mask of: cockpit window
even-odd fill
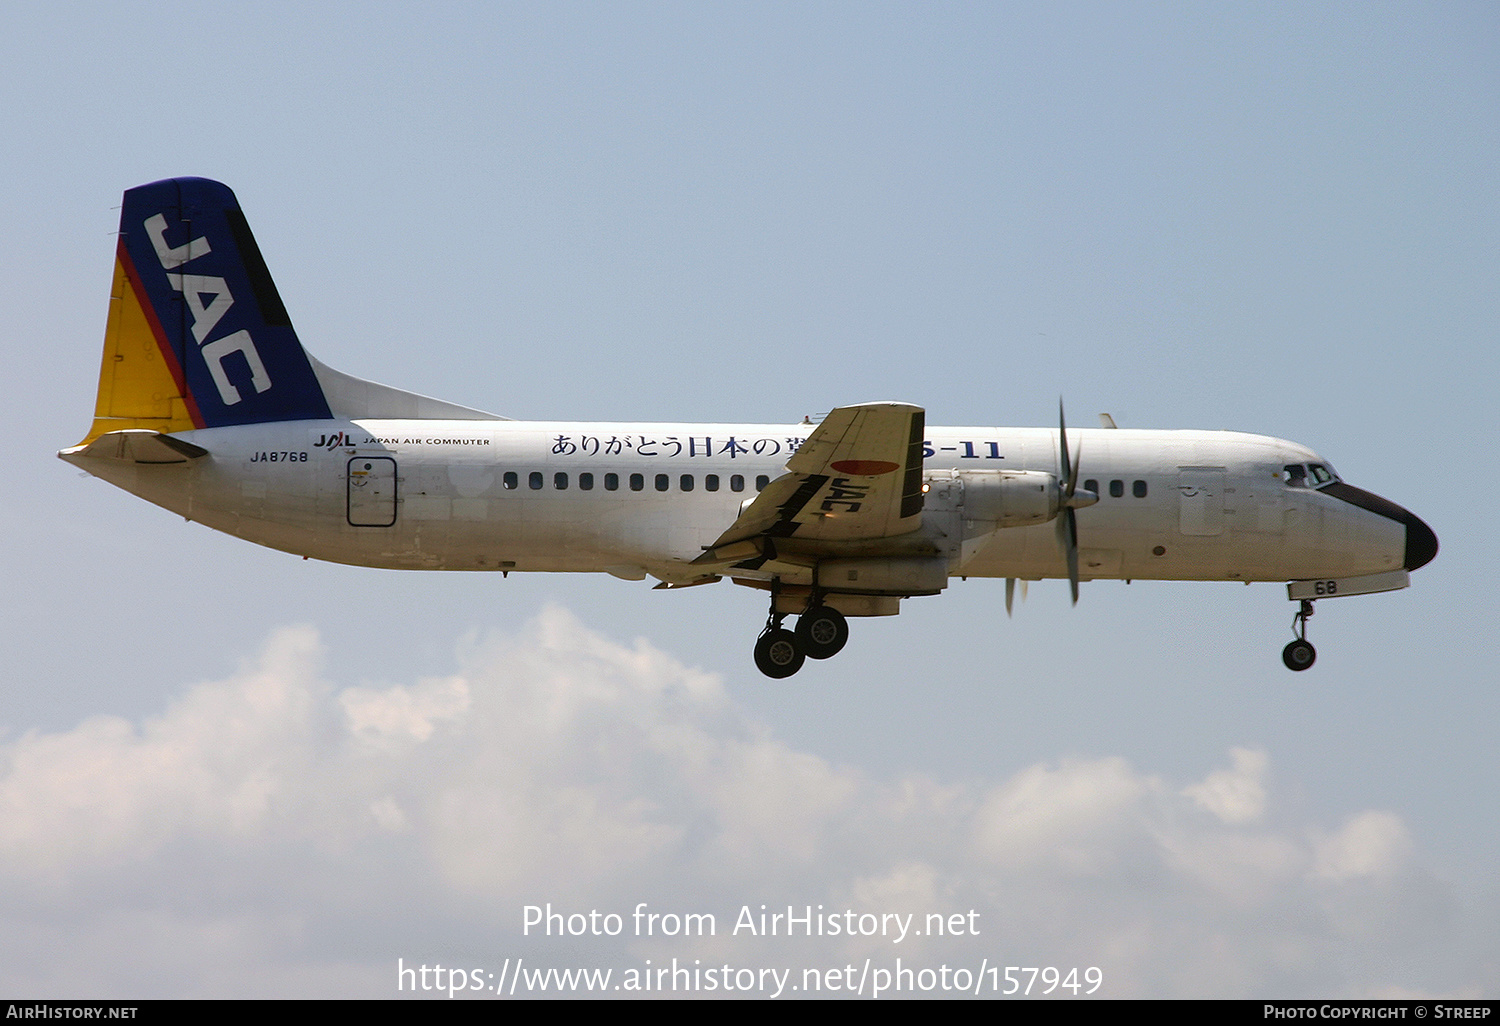
[[[1338,476],[1332,468],[1324,464],[1292,464],[1283,467],[1288,487],[1320,489],[1339,480]]]

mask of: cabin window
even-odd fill
[[[1111,497],[1116,498],[1124,497],[1124,484],[1123,480],[1115,479],[1110,482],[1109,489],[1109,493]]]
[[[566,490],[569,486],[569,475],[565,472],[559,472],[554,474],[554,488],[558,490]]]
[[[630,474],[629,481],[631,491],[641,491],[644,487],[644,476],[639,473]]]
[[[1087,479],[1084,483],[1084,489],[1097,495],[1099,494],[1099,483],[1097,479]]]
[[[543,474],[540,472],[530,472],[528,482],[530,489],[535,490],[540,490],[543,486]]]
[[[744,476],[737,474],[730,476],[730,489],[734,492],[742,492],[745,487]]]
[[[594,475],[589,472],[583,472],[579,474],[578,483],[580,490],[592,490],[594,487]]]
[[[515,490],[518,486],[518,476],[516,472],[508,471],[503,474],[502,482],[505,489],[510,490]]]
[[[1146,498],[1148,491],[1147,481],[1138,479],[1133,482],[1132,490],[1135,498]]]
[[[654,479],[655,489],[660,492],[664,492],[668,490],[670,485],[670,479],[668,474],[657,474]]]
[[[618,490],[619,486],[619,474],[611,472],[605,474],[604,480],[606,489],[611,491]]]
[[[770,482],[768,475],[758,475],[756,479],[756,488],[757,492],[762,491]]]
[[[718,475],[712,474],[705,475],[705,490],[712,492],[719,491],[720,483]]]
[[[680,476],[680,489],[684,492],[691,492],[694,488],[694,476],[689,474],[685,474]]]

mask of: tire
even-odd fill
[[[849,635],[847,620],[839,611],[827,606],[817,606],[808,610],[799,617],[795,630],[798,642],[808,658],[827,659],[838,653],[846,645]]]
[[[1316,657],[1314,646],[1304,640],[1299,639],[1288,644],[1283,651],[1283,661],[1287,668],[1293,671],[1303,671],[1312,666]]]
[[[756,666],[767,676],[777,680],[792,676],[803,666],[806,656],[795,634],[785,629],[777,629],[764,633],[756,642],[754,652]]]

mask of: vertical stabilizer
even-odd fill
[[[169,432],[260,422],[325,418],[331,415],[321,384],[299,341],[233,191],[219,183],[194,177],[155,182],[125,192],[94,424],[85,442],[114,430],[141,429]]]
[[[221,183],[199,178],[175,178],[137,187],[124,194],[94,425],[80,446],[113,431],[149,431],[168,434],[196,429],[279,421],[340,418],[504,420],[496,415],[365,380],[326,367],[304,351],[233,191]]]

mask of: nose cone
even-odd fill
[[[1403,509],[1403,521],[1406,526],[1406,543],[1404,565],[1409,572],[1427,564],[1436,556],[1439,547],[1436,535],[1423,521]]]
[[[1420,519],[1404,508],[1384,498],[1342,482],[1336,482],[1321,489],[1323,493],[1328,494],[1402,524],[1405,528],[1406,538],[1403,565],[1409,571],[1422,567],[1434,558],[1438,550],[1438,541],[1434,532]]]

